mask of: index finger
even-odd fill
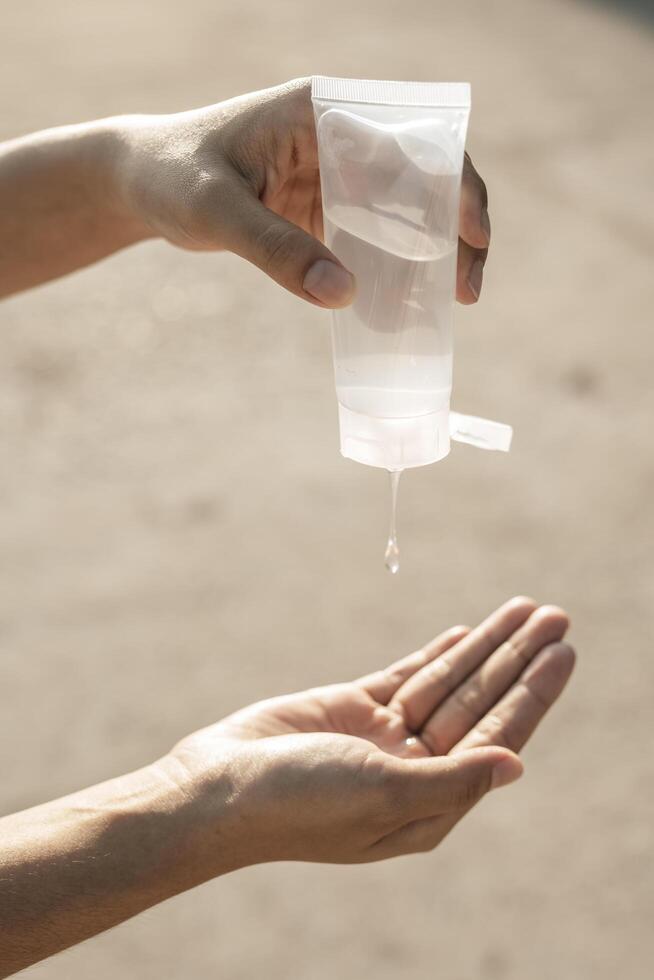
[[[407,679],[415,674],[422,668],[440,656],[466,636],[470,630],[464,626],[456,626],[441,634],[421,649],[397,661],[386,668],[360,678],[356,683],[360,686],[380,704],[386,705]]]

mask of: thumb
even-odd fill
[[[243,189],[236,189],[223,213],[225,247],[254,264],[290,292],[316,305],[328,308],[338,308],[349,305],[355,293],[355,279],[322,243],[296,225],[282,218],[267,208],[255,197]]]
[[[469,808],[479,801],[488,791],[509,784],[522,776],[523,768],[520,758],[509,750],[498,747],[484,747],[458,753],[450,756],[402,761],[405,783],[405,798],[408,818],[414,820]]]

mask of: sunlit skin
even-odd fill
[[[199,109],[168,115],[125,116],[50,130],[0,145],[0,297],[78,269],[127,246],[158,236],[186,249],[231,250],[254,263],[284,287],[316,306],[337,307],[350,303],[357,285],[322,242],[322,212],[316,139],[308,78]],[[474,303],[479,295],[490,236],[486,188],[466,156],[462,184],[456,297],[463,303]],[[321,261],[322,281],[307,275]]]
[[[517,754],[563,689],[573,669],[574,652],[563,640],[569,621],[562,610],[520,598],[505,604],[473,631],[457,626],[394,665],[353,681],[260,702],[184,739],[162,758],[141,770],[0,820],[0,976],[5,976],[116,924],[154,904],[206,880],[257,863],[283,860],[358,863],[432,849],[488,791],[519,779],[523,766]]]
[[[162,758],[137,771],[0,820],[0,976],[6,976],[108,928],[169,897],[206,880],[256,863],[283,860],[359,863],[433,848],[488,791],[515,781],[523,772],[518,753],[565,685],[574,665],[574,652],[563,640],[568,624],[565,612],[519,597],[499,609],[476,629],[454,628],[391,667],[357,680],[258,703],[184,739]],[[349,304],[357,285],[321,241],[322,220],[315,136],[308,81],[301,80],[192,112],[158,116],[128,116],[46,131],[0,145],[0,295],[7,295],[64,275],[145,239],[159,237],[189,249],[230,250],[250,260],[292,293],[318,306],[335,307]],[[457,297],[468,304],[478,297],[490,234],[484,184],[466,158],[462,187]]]
[[[508,602],[473,631],[460,626],[440,635],[428,646],[380,672],[349,683],[328,686],[256,704],[181,742],[172,754],[192,776],[206,772],[207,759],[214,759],[218,771],[226,755],[257,766],[266,759],[266,782],[280,821],[271,820],[267,857],[333,861],[364,861],[436,846],[470,806],[491,786],[493,765],[501,761],[507,783],[519,777],[523,767],[516,756],[565,685],[574,665],[574,652],[562,639],[569,625],[566,613],[554,606],[537,607],[530,599],[520,598]],[[376,795],[380,781],[390,796],[380,808]],[[304,818],[315,809],[317,819],[313,824]],[[376,816],[391,823],[380,828]],[[295,787],[295,794],[287,794],[288,785]]]

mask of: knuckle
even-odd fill
[[[455,690],[451,696],[456,703],[467,715],[472,716],[476,719],[483,710],[485,703],[484,693],[479,680],[471,680],[462,688]]]
[[[390,668],[380,673],[392,688],[398,688],[404,680],[405,676],[403,672],[400,668]]]
[[[543,714],[548,711],[551,706],[551,700],[542,694],[538,687],[532,683],[524,682],[521,686],[527,693],[536,706],[539,711]]]
[[[443,697],[448,696],[452,693],[456,686],[456,679],[454,669],[447,652],[436,659],[424,669],[424,677]]]
[[[509,745],[506,736],[506,730],[507,726],[504,720],[498,714],[490,713],[485,716],[475,727],[475,731],[481,739],[481,744],[489,744],[506,747]]]
[[[528,646],[524,638],[520,639],[511,637],[504,642],[498,650],[498,654],[501,654],[511,661],[515,661],[517,667],[524,667],[528,665],[531,659]]]
[[[424,675],[427,680],[434,683],[439,682],[443,682],[447,685],[451,672],[451,666],[445,655],[442,655],[430,662],[424,669]]]
[[[279,94],[281,98],[292,106],[298,105],[302,107],[310,105],[311,77],[299,77],[279,85]]]

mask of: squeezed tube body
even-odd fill
[[[342,454],[360,462],[393,470],[435,462],[449,452],[449,409],[452,381],[452,329],[457,257],[459,194],[469,106],[469,86],[366,82],[315,78],[313,88],[321,177],[325,243],[356,278],[357,290],[353,305],[333,313],[332,335]]]

